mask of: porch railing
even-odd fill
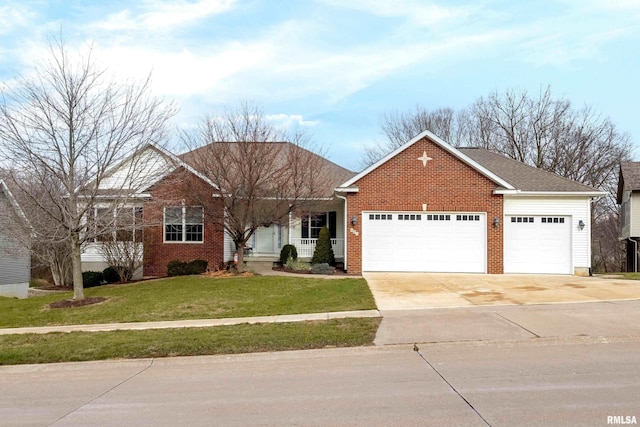
[[[291,240],[293,245],[296,247],[297,251],[299,257],[305,257],[312,258],[318,239],[313,238],[292,238]],[[344,258],[344,239],[340,238],[332,238],[331,243],[335,258]]]

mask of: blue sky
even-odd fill
[[[60,33],[71,48],[93,41],[99,62],[123,77],[141,78],[152,71],[154,94],[175,101],[181,109],[171,124],[176,128],[193,126],[202,115],[218,113],[223,105],[236,105],[241,100],[254,100],[275,123],[283,127],[293,123],[309,129],[315,142],[322,146],[330,159],[348,168],[359,170],[363,148],[382,139],[379,124],[384,112],[413,110],[417,104],[426,108],[450,107],[458,110],[494,90],[517,88],[537,92],[541,86],[551,85],[555,95],[567,97],[577,108],[587,103],[629,133],[635,145],[640,144],[640,0],[483,1],[301,0],[204,0],[162,1],[158,0],[60,1],[0,0],[0,80],[8,82],[17,75],[30,72],[35,61],[46,57],[47,39]]]

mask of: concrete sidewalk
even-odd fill
[[[584,303],[572,303],[514,306],[480,306],[457,308],[410,310],[380,310],[383,317],[374,342],[378,345],[475,341],[504,341],[508,342],[531,339],[563,337],[611,337],[640,336],[640,300],[608,301]]]
[[[81,325],[66,325],[41,327],[9,328],[0,329],[0,335],[31,334],[44,334],[54,332],[74,332],[78,331],[89,332],[97,332],[121,330],[137,330],[183,328],[194,328],[263,323],[280,323],[335,319],[380,317],[380,313],[376,310],[360,310],[354,311],[315,313],[235,318],[205,319],[170,321],[142,322]]]

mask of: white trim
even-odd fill
[[[349,234],[347,230],[348,224],[347,198],[344,196],[337,195],[335,196],[343,200],[344,200],[343,211],[343,215],[344,219],[343,224],[344,231],[343,236],[344,241],[343,242],[344,246],[343,251],[343,270],[348,271],[347,257],[348,252],[347,248],[348,248],[347,244],[348,234]]]
[[[10,203],[14,209],[17,214],[30,226],[29,222],[24,212],[17,202],[15,198],[9,188],[4,181],[5,180],[0,179],[0,188],[6,195]]]
[[[203,244],[205,241],[204,211],[204,207],[195,205],[194,206],[183,204],[180,206],[163,206],[163,244]],[[187,231],[186,214],[186,208],[198,208],[202,209],[202,240],[198,241],[192,241],[186,240]],[[166,208],[181,208],[181,214],[182,240],[166,240]]]
[[[355,193],[359,192],[359,188],[357,187],[345,187],[347,188],[338,187],[333,190],[337,192],[350,193]]]
[[[526,197],[537,196],[565,196],[588,197],[599,197],[603,196],[607,194],[606,192],[598,191],[578,191],[574,192],[570,191],[533,191],[515,190],[497,189],[493,191],[493,194],[499,195],[520,196]]]
[[[513,186],[482,166],[429,131],[427,129],[406,143],[390,153],[378,161],[347,181],[338,187],[337,191],[347,191],[344,187],[350,187],[359,180],[392,158],[426,137],[457,158],[470,166],[483,175],[499,185],[507,189],[516,190]]]

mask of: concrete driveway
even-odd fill
[[[494,305],[516,305],[606,301],[640,299],[640,281],[618,279],[598,276],[584,277],[561,275],[497,275],[442,273],[363,273],[373,294],[379,310],[391,310],[462,307]]]

